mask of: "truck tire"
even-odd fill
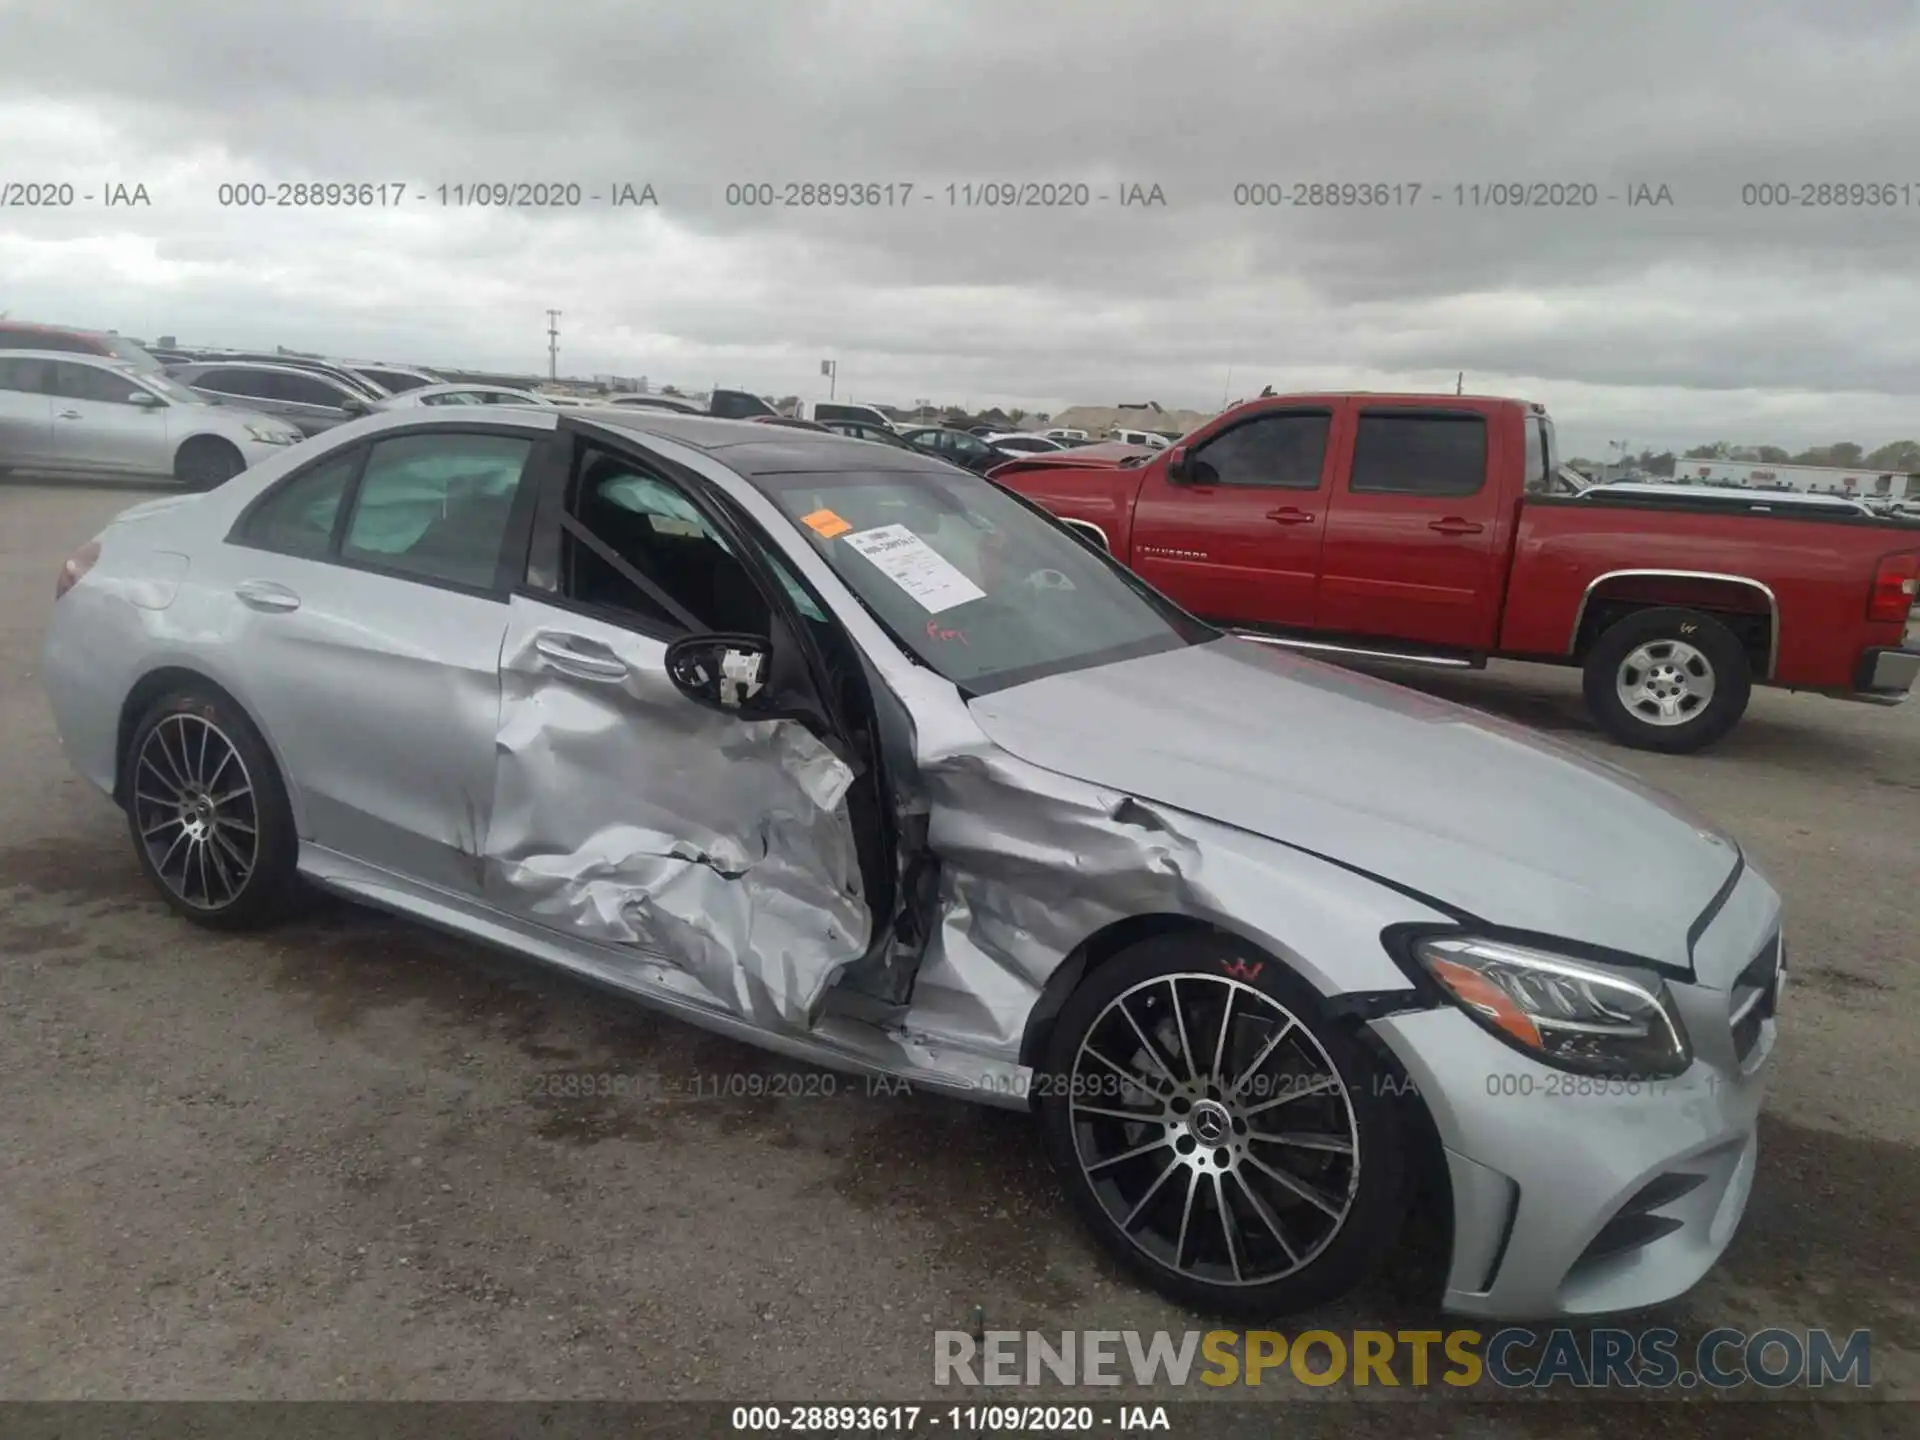
[[[1751,695],[1751,665],[1742,642],[1724,623],[1706,613],[1675,607],[1663,607],[1630,613],[1602,633],[1584,661],[1584,695],[1591,714],[1614,739],[1635,748],[1673,754],[1696,752],[1723,737],[1743,715]]]

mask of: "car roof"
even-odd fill
[[[0,334],[10,331],[49,335],[74,336],[107,341],[118,338],[102,332],[67,326],[50,325],[42,323],[6,320],[0,320]]]
[[[710,453],[729,468],[743,475],[846,471],[919,471],[951,478],[955,467],[937,458],[894,447],[877,447],[871,442],[827,431],[649,410],[642,407],[588,406],[572,411],[567,420],[591,422],[642,439],[657,437]]]
[[[235,369],[256,370],[331,378],[323,372],[304,366],[254,360],[206,360],[193,362],[169,368],[176,372],[202,371],[217,369]]]

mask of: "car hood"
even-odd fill
[[[1579,941],[1690,970],[1690,929],[1742,863],[1737,845],[1723,831],[1627,772],[1523,728],[1385,681],[1236,639],[1225,640],[1056,676],[975,698],[969,708],[991,741],[1031,764],[1220,822],[1317,854],[1497,926]]]

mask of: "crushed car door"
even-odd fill
[[[501,705],[487,871],[489,903],[565,935],[632,952],[637,963],[667,964],[691,997],[764,1025],[808,1027],[832,981],[867,953],[873,929],[847,792],[858,777],[798,666],[800,620],[764,562],[712,500],[643,458],[582,439],[564,489],[543,495],[527,582],[512,599],[500,665]],[[742,720],[691,702],[670,680],[663,659],[671,641],[692,633],[748,634],[770,640],[773,675],[816,711],[813,719]]]

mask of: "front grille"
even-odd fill
[[[1731,995],[1730,1022],[1735,1055],[1742,1064],[1746,1061],[1759,1041],[1765,1022],[1775,1016],[1784,972],[1785,950],[1783,936],[1777,932],[1734,982]]]

